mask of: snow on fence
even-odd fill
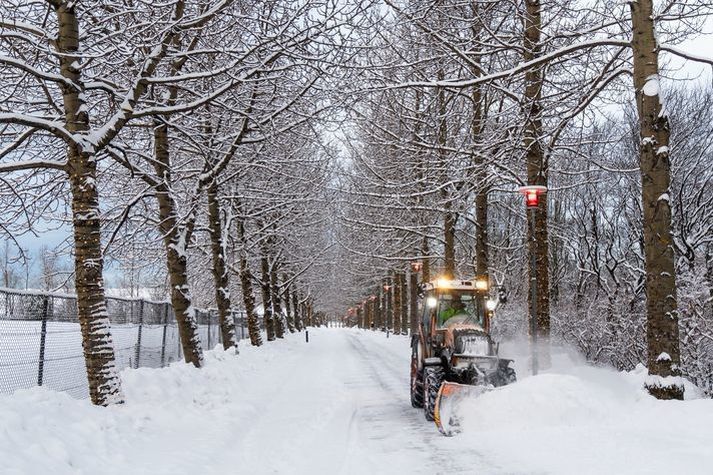
[[[20,389],[41,385],[54,390],[66,392],[77,398],[88,398],[88,391],[80,329],[77,316],[77,304],[75,295],[21,291],[0,288],[0,394],[8,394]],[[161,367],[182,359],[182,352],[173,310],[169,303],[143,300],[108,297],[107,302],[117,366],[120,370],[129,367]],[[201,342],[204,348],[211,348],[221,341],[217,313],[213,310],[198,310],[196,314]],[[242,340],[247,335],[246,320],[243,314],[235,312],[233,316],[235,321],[237,337]]]

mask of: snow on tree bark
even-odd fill
[[[455,279],[455,246],[456,216],[453,210],[453,200],[448,186],[443,186],[441,192],[444,208],[443,219],[444,251],[444,266],[443,273],[444,277],[451,279]],[[447,164],[445,148],[448,142],[447,112],[445,92],[444,88],[438,88],[437,95],[438,120],[439,120],[437,141],[439,149],[439,164],[444,174],[447,169]],[[444,78],[444,72],[440,68],[437,74],[440,81]],[[448,176],[443,176],[444,183],[448,181]]]
[[[291,285],[286,274],[283,274],[283,280],[285,304],[285,309],[287,317],[287,323],[288,329],[291,333],[295,333],[295,321],[294,314],[292,310]]]
[[[282,339],[286,330],[285,325],[284,316],[282,312],[282,302],[278,276],[278,262],[275,260],[272,265],[270,271],[270,284],[272,299],[274,321],[275,333],[276,337]]]
[[[418,333],[419,321],[420,321],[418,313],[418,273],[412,271],[410,272],[409,287],[409,327],[412,335]]]
[[[401,273],[397,272],[393,272],[393,304],[394,308],[393,313],[393,330],[395,334],[399,334],[400,332],[402,316],[403,312],[401,296],[402,287],[401,280]]]
[[[680,375],[680,346],[676,290],[676,280],[671,230],[671,210],[669,200],[670,174],[669,145],[670,131],[668,118],[660,96],[658,53],[654,21],[653,2],[649,0],[630,2],[633,32],[632,43],[634,66],[634,83],[640,129],[640,142],[639,147],[642,188],[643,232],[646,280],[647,318],[646,326],[648,363],[649,374],[665,378]],[[683,386],[674,382],[670,383],[654,381],[647,386],[650,393],[660,399],[683,399]]]
[[[190,230],[179,220],[171,186],[171,168],[168,129],[167,125],[161,120],[157,120],[154,125],[154,151],[156,175],[163,178],[156,188],[156,197],[158,202],[160,222],[159,227],[162,234],[166,255],[166,263],[170,286],[171,300],[177,322],[179,333],[185,361],[199,367],[203,366],[203,354],[198,332],[198,328],[189,288],[187,266],[188,257],[187,252],[188,241],[190,237]]]
[[[67,171],[70,181],[75,257],[75,283],[77,295],[78,314],[82,335],[82,342],[91,401],[97,405],[107,405],[123,402],[120,380],[117,372],[104,291],[99,199],[97,187],[97,170],[96,157],[81,150],[77,144],[71,143],[67,145]],[[66,127],[70,132],[82,134],[89,130],[89,117],[82,98],[82,79],[78,66],[81,56],[79,45],[79,24],[74,3],[56,2],[54,6],[59,26],[56,46],[59,54],[60,74],[71,83],[61,85],[64,104]]]
[[[270,266],[267,254],[263,248],[263,254],[261,258],[261,291],[263,306],[263,319],[266,331],[267,341],[274,341],[276,337],[275,332],[272,297],[270,274]]]
[[[409,318],[408,289],[407,282],[405,273],[399,273],[400,287],[400,293],[401,321],[400,330],[401,334],[407,335],[409,328]]]
[[[221,216],[221,208],[219,198],[219,187],[214,180],[207,191],[209,222],[209,228],[211,239],[212,262],[213,266],[212,270],[215,287],[215,295],[223,346],[226,349],[236,346],[235,333],[235,327],[231,312],[231,303],[229,289],[230,285],[226,262],[226,248],[223,233],[224,221]]]
[[[253,291],[252,281],[253,277],[249,267],[247,251],[247,240],[245,230],[245,219],[242,213],[242,208],[240,202],[236,200],[234,202],[237,211],[236,222],[236,233],[239,245],[239,275],[244,307],[246,313],[248,330],[250,341],[253,346],[261,346],[262,344],[259,321],[256,311],[255,297]]]
[[[301,310],[301,305],[299,301],[299,295],[296,289],[292,294],[294,314],[295,326],[297,331],[302,331],[303,327],[302,320],[302,316],[303,314]]]

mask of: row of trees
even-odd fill
[[[365,299],[348,308],[347,315],[342,318],[347,325],[365,329],[373,329],[407,335],[418,331],[419,317],[419,309],[418,302],[420,285],[419,274],[421,263],[413,263],[411,272],[393,272],[390,276],[383,279],[382,284],[370,289],[373,293],[367,295]]]
[[[322,225],[326,218],[324,183],[328,178],[332,159],[315,121],[333,106],[324,90],[327,80],[337,80],[335,66],[366,2],[296,1],[173,0],[159,4],[147,1],[8,0],[0,6],[0,164],[4,213],[0,227],[8,240],[27,233],[44,233],[51,227],[71,229],[74,277],[91,400],[101,405],[123,402],[105,304],[104,259],[134,259],[134,267],[154,268],[162,261],[186,360],[199,368],[204,360],[196,329],[194,287],[210,283],[214,291],[210,303],[218,308],[224,348],[235,344],[231,320],[226,318],[232,304],[231,289],[238,288],[249,317],[252,344],[260,344],[255,293],[261,293],[268,341],[311,322],[314,300],[309,283],[315,260],[328,246]]]
[[[711,193],[710,88],[669,83],[659,63],[662,55],[671,54],[711,63],[686,54],[676,46],[700,29],[712,8],[704,2],[636,2],[613,6],[608,2],[565,0],[544,4],[538,1],[386,1],[394,14],[362,61],[370,66],[372,87],[351,110],[350,150],[354,161],[342,170],[340,242],[355,291],[349,301],[361,301],[390,269],[403,270],[414,260],[424,261],[423,280],[436,275],[488,275],[494,284],[506,284],[512,301],[496,318],[499,331],[511,335],[525,330],[532,285],[537,287],[534,316],[540,340],[553,334],[579,346],[591,359],[626,368],[645,362],[651,375],[666,377],[684,374],[710,391],[713,387],[709,377],[713,356],[710,320],[713,273],[713,206],[705,197]],[[524,184],[548,186],[549,192],[534,214],[526,216],[516,189]],[[674,379],[650,379],[649,392],[661,398],[682,398],[683,387]],[[537,279],[527,279],[527,256],[536,255]]]

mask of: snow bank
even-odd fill
[[[274,363],[297,342],[298,338],[261,350],[243,346],[240,357],[218,348],[205,353],[205,367],[199,370],[181,362],[162,369],[141,368],[124,370],[121,374],[127,404],[105,408],[92,406],[87,400],[77,400],[63,393],[50,391],[40,387],[16,392],[12,395],[0,397],[0,471],[3,475],[51,473],[55,475],[72,474],[144,474],[235,473],[236,454],[228,443],[234,440],[236,431],[245,432],[245,424],[259,415],[260,407],[255,403],[273,388],[261,382],[264,388],[253,388],[254,400],[244,395],[252,379],[258,379],[266,366]]]
[[[459,437],[467,444],[473,444],[499,462],[505,472],[566,474],[577,473],[702,473],[709,473],[713,462],[713,451],[708,450],[713,442],[713,400],[695,399],[701,395],[691,383],[686,384],[687,401],[659,401],[648,395],[643,388],[648,377],[646,369],[641,366],[631,372],[617,372],[611,369],[592,367],[573,360],[566,354],[554,354],[553,370],[534,376],[528,376],[521,366],[520,381],[510,386],[499,388],[480,397],[463,403],[461,407],[463,433]]]

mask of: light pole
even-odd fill
[[[539,185],[528,185],[519,188],[520,193],[524,194],[526,207],[530,215],[530,230],[532,243],[530,247],[530,286],[531,294],[530,317],[530,326],[532,357],[532,375],[538,374],[538,349],[537,300],[538,296],[537,291],[537,282],[536,251],[537,243],[535,232],[535,223],[536,211],[539,205],[539,197],[547,192],[547,187]]]

